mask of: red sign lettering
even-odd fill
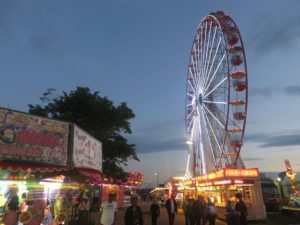
[[[55,147],[57,144],[59,137],[56,135],[48,133],[40,133],[33,131],[25,130],[23,130],[18,133],[17,142],[22,143],[41,146],[47,146],[51,148]]]

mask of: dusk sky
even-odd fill
[[[184,175],[187,159],[187,150],[185,134],[185,107],[186,81],[190,50],[197,27],[203,17],[211,12],[221,10],[230,15],[239,28],[244,42],[248,71],[249,102],[244,144],[241,154],[247,168],[257,167],[262,171],[281,171],[285,170],[284,159],[289,159],[294,170],[300,170],[300,98],[300,74],[299,70],[300,48],[300,1],[294,0],[233,1],[189,0],[99,0],[80,1],[74,0],[2,0],[0,4],[0,69],[1,73],[0,92],[0,106],[26,112],[29,104],[41,104],[39,98],[46,89],[54,88],[59,96],[64,91],[74,90],[78,86],[88,87],[93,91],[100,91],[100,96],[107,96],[116,105],[125,101],[136,115],[131,124],[133,133],[127,137],[130,143],[135,144],[141,162],[130,162],[126,170],[137,170],[145,173],[145,182],[152,186],[156,185],[155,173],[158,173],[159,183],[174,175]]]

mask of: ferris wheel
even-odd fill
[[[221,11],[211,13],[203,18],[200,23],[193,41],[189,62],[186,89],[186,96],[185,115],[187,142],[189,146],[189,161],[191,165],[190,170],[196,175],[202,175],[225,167],[244,168],[244,164],[240,156],[241,146],[242,148],[246,121],[248,89],[246,59],[243,45],[240,33],[237,26],[230,16]]]

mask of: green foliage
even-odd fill
[[[135,117],[135,115],[125,102],[120,103],[120,105],[116,107],[112,104],[114,103],[106,97],[101,97],[98,92],[91,93],[89,88],[85,87],[77,87],[77,89],[73,90],[68,93],[64,92],[61,96],[55,97],[53,95],[56,89],[48,89],[40,99],[44,105],[29,105],[29,113],[46,117],[56,119],[72,122],[76,124],[98,140],[102,142],[103,146],[103,172],[107,177],[119,180],[125,180],[127,175],[122,169],[122,165],[127,165],[127,160],[132,159],[139,161],[135,151],[135,145],[129,144],[125,138],[121,135],[127,133],[131,134],[131,130],[129,120]]]

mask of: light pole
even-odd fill
[[[284,194],[283,189],[282,180],[279,176],[277,179],[280,191],[281,201],[282,204],[284,201]]]
[[[158,187],[158,173],[157,172],[155,173],[156,179],[156,187]]]

